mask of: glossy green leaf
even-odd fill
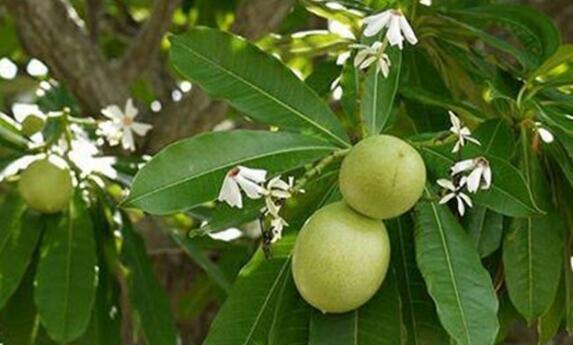
[[[489,154],[509,161],[514,154],[516,143],[516,136],[505,120],[501,119],[496,119],[492,120],[489,120],[480,125],[473,133],[473,137],[480,141],[481,146],[476,147],[475,145],[469,146],[484,153],[485,154]]]
[[[488,256],[500,247],[503,233],[503,216],[488,209],[482,206],[475,206],[467,215],[463,220],[464,227],[468,232],[481,257],[483,258]]]
[[[284,281],[282,286],[273,318],[273,323],[269,335],[268,345],[308,345],[310,319],[312,312],[312,307],[303,300],[296,287],[291,272]]]
[[[505,239],[503,249],[503,261],[505,269],[506,282],[510,297],[516,308],[526,319],[530,323],[545,313],[553,303],[560,279],[562,266],[562,247],[563,223],[557,211],[552,204],[549,186],[542,170],[540,162],[530,149],[530,142],[527,136],[523,134],[521,143],[522,151],[521,157],[523,169],[526,173],[526,178],[536,195],[537,201],[547,209],[547,214],[542,216],[513,219]],[[527,133],[528,129],[523,129],[523,133]]]
[[[443,109],[446,111],[451,110],[458,114],[463,114],[473,118],[484,119],[488,117],[477,107],[469,102],[456,100],[448,97],[441,94],[437,94],[435,90],[431,91],[420,87],[405,87],[400,90],[400,94],[406,98],[419,102],[423,104],[438,107]]]
[[[4,306],[10,297],[17,289],[28,267],[43,229],[43,222],[39,215],[36,215],[31,212],[25,212],[25,207],[23,202],[16,192],[8,196],[6,201],[0,205],[0,310]]]
[[[380,133],[384,128],[390,117],[398,90],[400,80],[402,55],[402,51],[395,46],[386,50],[392,64],[388,77],[384,77],[383,74],[373,67],[369,69],[365,82],[364,87],[362,103],[362,112],[366,126],[370,135],[375,135]]]
[[[204,134],[172,144],[158,154],[139,171],[134,180],[131,193],[125,204],[130,207],[137,207],[153,214],[165,214],[187,209],[216,199],[226,173],[236,165],[245,165],[249,167],[267,169],[273,176],[302,166],[327,155],[335,150],[334,146],[321,140],[299,134],[283,132],[274,133],[262,131],[239,130],[226,132],[213,132]]]
[[[462,345],[493,345],[499,328],[497,317],[498,303],[489,274],[481,265],[480,258],[471,240],[451,213],[448,208],[429,201],[421,201],[416,208],[416,230],[415,235],[417,263],[428,287],[429,292],[436,304],[439,317],[443,326],[456,343]],[[426,196],[432,198],[431,193],[427,188]]]
[[[391,262],[396,272],[398,287],[401,296],[403,316],[403,321],[407,334],[406,345],[424,345],[447,344],[450,339],[442,327],[436,313],[436,308],[426,289],[422,276],[417,267],[416,262],[414,243],[414,223],[411,216],[408,214],[401,217],[386,221],[392,249],[392,258]]]
[[[57,216],[52,216],[47,220],[46,231],[41,246],[41,254],[36,276],[35,300],[37,305],[41,321],[51,338],[58,342],[67,343],[76,339],[84,333],[88,326],[95,297],[96,279],[96,251],[92,226],[86,206],[78,193],[70,203],[69,210],[64,214]]]
[[[171,313],[169,301],[162,287],[154,274],[151,264],[147,255],[143,240],[140,235],[135,232],[126,217],[124,217],[124,223],[122,231],[123,235],[123,244],[121,252],[121,257],[122,261],[129,271],[127,278],[128,278],[129,293],[132,306],[141,323],[141,331],[145,340],[147,345],[178,345],[176,328]]]
[[[394,270],[389,270],[382,287],[367,304],[354,311],[343,314],[324,314],[314,309],[311,318],[308,345],[344,345],[348,344],[363,345],[390,345],[403,344],[406,336],[402,321],[402,307]]]
[[[229,296],[211,326],[210,332],[203,344],[208,345],[250,345],[265,343],[272,323],[272,318],[279,291],[290,273],[291,251],[294,244],[294,236],[287,235],[273,247],[273,256],[270,260],[266,259],[261,249],[243,269],[234,285]]]
[[[565,314],[565,310],[563,301],[565,300],[565,295],[566,291],[563,282],[562,280],[554,301],[548,311],[538,319],[537,329],[538,331],[538,344],[542,345],[544,344],[548,344],[553,337],[558,333]]]
[[[185,34],[172,38],[171,60],[176,69],[188,79],[198,84],[211,95],[225,99],[234,107],[254,119],[284,129],[316,133],[341,146],[348,146],[347,137],[335,116],[319,96],[277,59],[241,38],[221,31],[205,28],[193,28]]]

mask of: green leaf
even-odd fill
[[[436,308],[427,291],[423,278],[416,265],[414,242],[414,224],[411,216],[408,214],[386,222],[392,246],[392,258],[391,262],[397,274],[398,289],[401,295],[403,315],[403,321],[408,335],[406,345],[426,345],[445,344],[449,343],[449,337],[442,328],[436,313]]]
[[[4,306],[10,297],[17,289],[28,267],[43,229],[43,222],[40,217],[30,212],[25,212],[25,207],[23,202],[16,191],[8,196],[6,201],[0,206],[0,310]]]
[[[381,72],[377,72],[377,68],[370,68],[365,82],[362,103],[362,112],[370,135],[377,135],[383,130],[389,119],[392,111],[400,80],[402,55],[402,51],[396,47],[392,47],[387,50],[392,65],[388,77],[384,77]]]
[[[310,319],[312,311],[312,307],[303,300],[296,287],[292,275],[289,273],[282,286],[273,318],[273,323],[269,335],[269,345],[308,345],[308,340]]]
[[[11,118],[4,114],[0,112],[0,143],[9,147],[19,150],[23,150],[28,147],[29,141],[24,137],[20,133],[19,129],[19,125]]]
[[[539,318],[537,326],[538,334],[538,345],[548,344],[558,332],[565,314],[564,304],[566,291],[562,279],[555,299],[549,310]]]
[[[265,259],[263,251],[259,250],[252,259],[241,271],[238,278],[233,287],[229,296],[212,324],[209,334],[203,344],[208,345],[252,345],[266,342],[268,330],[271,326],[273,312],[279,291],[290,273],[291,253],[294,243],[294,236],[289,234],[273,246],[273,257],[269,260]]]
[[[420,87],[405,87],[400,90],[400,94],[406,98],[427,105],[438,107],[447,110],[451,110],[458,114],[462,114],[473,118],[484,119],[488,117],[477,107],[469,102],[455,100],[444,95],[435,93],[435,91],[431,91]]]
[[[494,156],[508,160],[513,156],[515,150],[516,142],[514,133],[505,120],[501,119],[493,119],[485,122],[478,127],[473,134],[473,137],[479,140],[482,146],[477,147],[473,145],[471,147],[484,153],[494,155]]]
[[[121,252],[121,257],[122,261],[129,270],[128,279],[129,293],[132,306],[138,317],[141,323],[141,329],[147,345],[177,345],[177,333],[166,294],[155,276],[145,249],[145,245],[141,236],[134,231],[128,219],[124,215],[123,219],[124,223],[122,231],[124,240]]]
[[[226,173],[234,167],[241,164],[253,168],[266,169],[273,175],[295,169],[327,155],[335,150],[334,146],[323,141],[299,134],[283,132],[276,133],[261,131],[238,130],[226,132],[213,132],[204,134],[172,144],[162,151],[143,167],[134,179],[131,193],[125,204],[130,207],[137,207],[153,214],[165,214],[187,209],[216,199]]]
[[[428,201],[423,201],[416,206],[417,222],[415,237],[418,266],[426,282],[430,294],[436,303],[439,316],[442,324],[458,345],[493,345],[499,328],[497,319],[498,303],[489,274],[481,265],[480,258],[468,235],[464,231],[447,207]],[[427,188],[426,197],[434,197]]]
[[[524,128],[521,145],[523,149],[521,158],[527,181],[535,192],[537,199],[548,211],[547,215],[534,217],[513,219],[510,230],[505,239],[503,249],[503,261],[505,269],[507,288],[511,299],[516,308],[526,319],[530,323],[545,313],[553,303],[561,275],[562,255],[562,245],[563,223],[557,211],[551,201],[550,188],[537,157],[530,151],[530,142],[526,134],[529,130]]]
[[[348,344],[363,345],[388,345],[403,344],[406,336],[403,328],[401,302],[394,271],[390,270],[385,279],[383,285],[373,298],[365,305],[354,311],[343,314],[323,314],[317,310],[313,310],[310,324],[309,345],[344,345]]]
[[[536,70],[530,75],[529,80],[531,82],[535,80],[537,81],[544,81],[548,77],[547,75],[558,67],[563,65],[569,63],[573,62],[573,44],[564,44],[559,47],[559,49],[549,58]],[[538,78],[542,78],[542,80],[536,80]]]
[[[205,28],[193,28],[186,34],[172,38],[171,59],[176,69],[188,79],[198,84],[212,96],[224,98],[234,107],[254,119],[284,129],[316,133],[343,147],[348,146],[347,137],[335,116],[325,103],[321,101],[318,95],[278,60],[243,39],[221,31]]]
[[[192,239],[186,238],[182,235],[177,233],[173,233],[169,236],[176,244],[180,246],[191,259],[208,274],[210,278],[222,288],[225,292],[229,292],[231,284],[223,273],[216,264],[207,257],[199,247],[194,244]]]
[[[86,206],[78,192],[70,203],[69,211],[65,214],[48,218],[45,237],[42,241],[40,259],[36,277],[35,299],[41,321],[51,338],[60,343],[68,343],[80,337],[86,330],[89,322],[95,297],[96,279],[96,267],[97,261],[92,226]]]
[[[464,227],[468,232],[481,257],[483,258],[488,256],[500,247],[503,233],[503,216],[488,209],[482,206],[475,206],[463,220]]]

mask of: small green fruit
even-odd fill
[[[380,135],[367,138],[356,145],[344,160],[342,164],[339,177],[340,189],[345,201],[357,211],[367,216],[377,219],[388,219],[396,217],[411,209],[422,195],[426,181],[426,170],[424,162],[418,152],[407,143],[395,137],[386,135]]]
[[[339,202],[326,206],[315,213],[303,227],[296,241],[292,263],[293,277],[298,290],[304,299],[310,304],[325,313],[342,313],[358,308],[369,300],[379,289],[386,275],[390,257],[390,246],[387,232],[382,222],[364,216],[356,212],[343,203]]]
[[[24,200],[29,207],[43,213],[50,214],[59,212],[67,208],[73,193],[73,187],[69,169],[55,159],[54,156],[49,158],[35,161],[26,168],[21,175],[19,183],[19,191]]]
[[[39,116],[31,114],[32,115],[27,116],[22,123],[22,127],[21,132],[26,136],[31,136],[43,130],[43,129],[45,125],[45,120]]]

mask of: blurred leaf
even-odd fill
[[[336,79],[340,76],[341,72],[341,67],[334,62],[326,61],[315,65],[315,68],[311,75],[305,80],[306,84],[316,91],[319,96],[324,97],[330,94],[331,88]]]
[[[124,240],[121,252],[121,257],[122,261],[129,271],[127,278],[128,279],[129,293],[132,306],[141,323],[141,329],[147,345],[178,345],[177,333],[170,308],[169,301],[161,285],[155,276],[151,265],[148,258],[143,240],[133,229],[128,219],[124,215],[123,220],[124,222],[122,230]]]
[[[294,237],[290,234],[273,246],[273,255],[272,259],[267,260],[260,249],[247,265],[241,271],[238,278],[233,287],[229,296],[211,326],[210,331],[203,345],[234,345],[239,344],[252,345],[266,342],[268,330],[271,326],[273,312],[277,299],[278,293],[290,273],[291,251],[294,244]]]
[[[473,133],[473,137],[479,140],[482,146],[478,147],[472,146],[474,148],[486,154],[490,154],[509,161],[513,155],[515,150],[516,142],[514,133],[505,120],[501,119],[492,119],[494,120],[489,120],[480,125]]]
[[[538,82],[544,82],[551,77],[551,73],[557,68],[566,64],[573,63],[573,44],[562,44],[559,48],[555,53],[542,64],[539,68],[532,72],[529,78],[529,82],[537,81]]]
[[[400,80],[402,60],[402,51],[395,47],[391,47],[386,50],[391,62],[391,66],[390,73],[387,78],[383,76],[381,72],[378,72],[374,65],[369,69],[364,86],[364,92],[362,102],[362,113],[370,135],[377,135],[384,129],[390,117],[398,90]]]
[[[317,94],[299,79],[277,59],[238,37],[220,31],[204,28],[194,28],[184,35],[172,37],[171,60],[178,71],[190,80],[197,83],[212,96],[224,98],[235,108],[256,120],[284,129],[316,133],[343,147],[348,146],[347,137],[335,116],[325,103],[321,101]]]
[[[500,247],[503,233],[503,216],[488,209],[482,206],[476,206],[471,210],[463,220],[464,227],[468,232],[482,258],[489,256]]]
[[[28,146],[28,140],[21,135],[19,130],[15,121],[6,115],[0,112],[0,144],[4,145],[11,148],[18,150],[25,150]]]
[[[466,101],[459,101],[440,94],[435,93],[435,90],[431,91],[417,87],[408,87],[401,88],[400,94],[406,98],[428,105],[442,108],[444,111],[451,110],[458,114],[463,114],[473,118],[486,119],[487,117],[480,109]]]
[[[562,279],[556,297],[549,310],[539,318],[537,326],[538,334],[538,344],[548,344],[558,332],[564,317],[565,311],[563,302],[565,299],[565,291],[563,281]]]
[[[25,207],[23,202],[16,191],[9,194],[6,201],[0,205],[0,310],[4,306],[11,296],[17,289],[28,267],[43,229],[43,222],[41,218],[31,212],[25,212]]]
[[[216,264],[212,262],[210,258],[203,253],[201,249],[196,246],[191,238],[186,238],[182,235],[177,233],[173,233],[169,236],[176,244],[180,246],[191,259],[208,274],[210,278],[220,286],[224,291],[228,293],[231,285],[223,273]]]
[[[282,132],[277,133],[258,131],[239,130],[226,132],[211,132],[180,141],[169,146],[158,154],[139,171],[134,180],[130,196],[124,203],[129,207],[137,207],[154,214],[165,214],[183,210],[216,199],[225,176],[229,170],[238,165],[245,165],[251,168],[267,169],[271,175],[278,174],[297,168],[327,155],[335,149],[332,145],[320,140],[294,133]]]
[[[86,331],[90,318],[95,297],[96,279],[96,257],[92,226],[86,206],[81,196],[78,192],[71,202],[69,210],[65,214],[48,217],[45,235],[42,241],[40,259],[36,276],[35,300],[41,320],[51,338],[58,342],[68,343],[78,338]]]
[[[416,262],[414,243],[414,225],[412,216],[408,214],[386,222],[392,245],[392,258],[391,262],[397,274],[398,289],[401,295],[404,325],[408,335],[406,345],[426,345],[445,344],[449,343],[449,337],[443,329],[437,316],[435,306],[428,293],[422,276],[417,267]]]
[[[424,277],[430,293],[436,304],[438,313],[442,324],[458,345],[490,345],[494,343],[499,327],[497,319],[498,301],[488,272],[482,267],[480,258],[468,235],[464,231],[447,207],[428,201],[421,201],[416,208],[416,215],[417,221],[415,239],[418,266]],[[427,188],[426,196],[432,198],[431,193]]]
[[[363,345],[388,345],[403,344],[406,335],[403,328],[401,303],[394,270],[389,270],[382,287],[368,303],[356,310],[342,314],[324,314],[313,308],[310,325],[309,345],[344,345],[348,344]]]

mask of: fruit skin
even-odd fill
[[[42,131],[45,126],[45,120],[39,116],[35,115],[31,115],[27,116],[22,123],[22,133],[27,136],[31,136],[41,131]]]
[[[386,135],[378,135],[366,139],[358,143],[345,158],[342,164],[339,177],[340,189],[343,196],[348,205],[364,215],[377,219],[388,219],[396,217],[411,209],[422,195],[426,181],[426,168],[423,160],[417,151],[407,143],[395,137]]]
[[[317,211],[306,223],[299,234],[295,245],[292,264],[293,277],[298,290],[304,299],[310,304],[324,313],[341,313],[356,309],[368,301],[379,289],[386,275],[390,258],[390,245],[386,228],[382,222],[364,216],[356,212],[341,201],[327,206]]]
[[[22,197],[29,207],[43,213],[50,214],[57,213],[67,208],[73,193],[73,189],[72,180],[68,168],[56,163],[53,157],[32,162],[21,174],[19,184],[19,190]]]

